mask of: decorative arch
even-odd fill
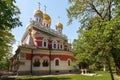
[[[61,59],[57,58],[54,60],[55,66],[59,66],[60,64],[60,60]]]
[[[58,33],[61,34],[62,33],[62,29],[61,28],[57,28]]]
[[[50,23],[43,21],[42,24],[44,26],[47,28],[50,28]]]
[[[45,37],[43,40],[43,44],[42,42],[44,48],[48,48],[48,41]]]
[[[52,49],[58,49],[58,45],[56,40],[53,40],[52,45]]]
[[[41,23],[42,22],[42,18],[40,17],[35,17],[36,21],[37,22]]]
[[[68,66],[71,66],[71,59],[69,59],[67,60]]]
[[[34,56],[33,59],[33,66],[36,67],[40,67],[41,61],[40,63],[41,58],[38,56]]]
[[[59,44],[59,49],[63,50],[64,48],[63,43],[61,41]]]
[[[42,66],[44,67],[48,67],[49,65],[49,58],[46,56],[42,58]]]

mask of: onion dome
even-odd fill
[[[51,23],[51,19],[49,15],[47,14],[43,14],[43,21]]]
[[[59,21],[56,25],[56,29],[59,28],[63,29],[63,26]]]
[[[36,10],[34,13],[34,17],[43,17],[43,12],[39,10]]]
[[[50,23],[51,23],[51,19],[49,15],[47,14],[46,13],[46,6],[43,7],[45,7],[44,11],[45,11],[43,15],[43,21]]]
[[[40,9],[40,3],[38,3],[39,5],[39,9],[34,12],[34,17],[43,17],[43,13]]]
[[[56,25],[56,29],[60,28],[63,29],[63,26],[61,22],[60,24],[60,17],[58,17],[59,19],[58,23]]]

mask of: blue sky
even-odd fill
[[[76,32],[78,29],[79,25],[77,21],[73,21],[73,23],[72,24],[68,26],[67,24],[68,20],[66,9],[67,7],[68,9],[69,5],[68,0],[16,0],[16,4],[20,10],[21,11],[20,18],[21,21],[23,25],[22,27],[18,27],[12,30],[13,35],[15,36],[16,42],[13,46],[14,50],[13,48],[14,52],[17,47],[18,43],[19,40],[21,43],[21,39],[25,31],[28,24],[29,24],[30,18],[34,19],[34,18],[33,14],[36,9],[38,9],[38,2],[40,2],[41,3],[40,8],[40,10],[44,12],[44,5],[46,5],[47,9],[46,7],[46,12],[51,18],[52,19],[51,26],[52,29],[55,29],[55,26],[58,21],[58,16],[60,16],[60,21],[63,25],[63,34],[67,35],[68,37],[68,41],[71,42],[73,41],[73,39],[77,38],[77,34]]]

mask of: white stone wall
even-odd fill
[[[26,64],[22,65],[22,63],[19,67],[18,71],[30,71],[31,64],[30,66],[31,63],[30,60],[20,60]]]
[[[68,61],[61,61],[60,59],[59,66],[56,66],[55,64],[55,60],[50,62],[53,64],[51,64],[52,68],[51,66],[52,70],[70,70],[75,69],[71,66],[68,66]]]
[[[59,66],[56,66],[55,63],[56,58],[54,61],[51,61],[51,70],[54,70],[52,71],[57,70],[74,70],[73,66],[72,65],[70,66],[68,65],[68,61],[61,61],[59,58]],[[30,71],[31,67],[31,61],[29,60],[21,60],[26,63],[24,65],[20,65],[18,71]],[[36,67],[32,66],[33,72],[35,69],[35,71],[39,70],[37,71],[42,70],[49,70],[49,66],[47,67],[43,67],[42,64],[42,62],[40,66],[41,67]],[[58,58],[57,57],[57,59],[58,59]],[[71,64],[72,64],[72,63],[71,62]]]
[[[58,72],[63,71],[68,71],[68,73],[71,69],[72,71],[76,69],[72,66],[72,62],[71,59],[69,59],[65,61],[66,60],[61,60],[58,58],[55,58],[55,59],[51,61],[51,71],[55,72],[56,71],[60,71]],[[30,49],[24,49],[24,47],[22,51],[21,49],[20,58],[20,62],[24,62],[24,64],[20,64],[19,67],[18,71],[21,72],[25,72],[25,71],[29,72],[31,69],[31,60],[26,60],[26,53],[30,53],[31,52]],[[49,61],[49,57],[41,57],[36,55],[36,56],[33,57],[33,63],[35,58],[39,58],[40,60],[40,67],[36,67],[32,66],[32,70],[35,71],[41,71],[39,72],[44,71],[48,71],[49,73],[49,64],[47,67],[43,67],[42,65],[43,59],[47,58]],[[64,55],[68,55],[72,56],[74,54],[71,54],[71,52],[66,51],[52,50],[51,53],[53,55],[61,55],[59,54]],[[45,50],[37,49],[36,51],[35,49],[33,53],[36,54],[44,54],[42,53],[46,54],[49,54],[49,50]],[[56,66],[55,64],[55,60],[58,59],[59,60],[59,66]],[[70,65],[71,63],[70,67],[68,64],[68,60],[70,60]]]

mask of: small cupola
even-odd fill
[[[43,17],[43,13],[40,9],[40,3],[37,4],[39,4],[38,11],[37,9],[34,13],[35,20],[38,22],[42,22]]]
[[[46,6],[44,6],[44,9],[43,20],[42,24],[46,27],[50,28],[51,22],[51,18],[46,12]]]
[[[61,22],[60,24],[60,17],[57,18],[59,19],[57,24],[56,25],[56,29],[58,33],[62,33],[63,26]]]

